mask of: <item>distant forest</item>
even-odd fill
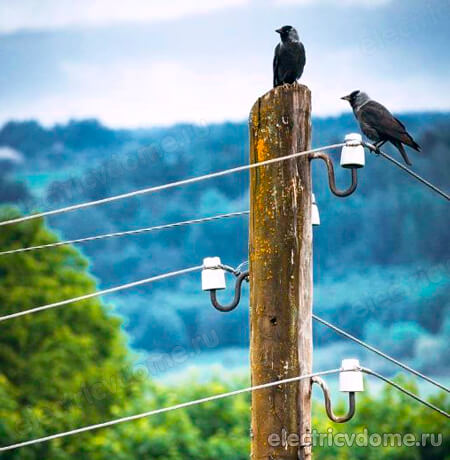
[[[314,165],[314,189],[321,213],[322,225],[314,230],[315,312],[379,346],[423,369],[435,372],[437,364],[450,365],[447,345],[450,337],[449,224],[448,203],[381,158],[367,153],[366,167],[360,172],[360,182],[357,192],[347,199],[338,199],[329,192],[323,164]],[[33,121],[6,123],[0,131],[0,203],[18,207],[25,212],[55,208],[244,164],[248,161],[248,131],[246,122],[200,126],[186,125],[140,130],[110,130],[93,119],[45,128]],[[191,347],[197,336],[215,331],[220,347],[245,347],[248,343],[248,291],[239,309],[225,316],[213,310],[196,274],[191,276],[129,291],[125,294],[105,298],[124,319],[131,346],[139,350],[167,352],[178,346]],[[246,216],[227,220],[131,237],[89,243],[78,247],[90,262],[90,268],[102,289],[172,270],[197,265],[207,256],[221,256],[224,263],[236,265],[247,259],[248,226]],[[52,218],[47,223],[65,239],[132,229],[228,212],[248,209],[248,173],[242,173],[158,194],[132,199]],[[450,114],[417,113],[401,115],[402,119],[423,147],[423,154],[411,153],[413,168],[443,188],[448,190],[450,165]],[[341,141],[346,133],[357,130],[352,116],[313,119],[313,146],[319,146]],[[316,327],[315,339],[319,348],[343,340],[322,327]],[[344,185],[349,181],[348,171],[339,171],[338,182]],[[223,299],[232,293],[222,292]],[[335,152],[336,163],[340,152]]]

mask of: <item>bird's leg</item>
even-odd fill
[[[376,151],[380,151],[378,150],[388,141],[384,140],[382,141],[380,141],[374,144]]]

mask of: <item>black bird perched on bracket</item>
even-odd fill
[[[417,151],[421,151],[421,148],[407,131],[403,123],[392,115],[389,110],[379,103],[370,99],[366,93],[356,90],[348,95],[340,98],[349,102],[353,110],[354,114],[360,125],[362,132],[371,140],[375,142],[375,147],[378,149],[387,142],[391,142],[399,151],[407,165],[412,165],[403,146],[403,143]]]
[[[297,31],[291,26],[287,25],[275,31],[280,34],[281,42],[276,46],[273,64],[273,85],[276,87],[287,83],[291,84],[297,81],[303,73],[306,60],[305,49],[299,38]]]

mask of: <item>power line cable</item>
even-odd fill
[[[450,392],[450,389],[437,381],[416,370],[378,349],[338,327],[313,313],[312,318],[323,325],[331,329],[337,333],[351,340],[378,355],[398,366],[418,377],[426,381],[447,392]],[[248,260],[240,264],[236,270],[236,271],[240,272],[243,266],[248,266]]]
[[[89,431],[107,427],[126,422],[132,421],[143,418],[193,406],[230,397],[245,393],[251,392],[291,383],[297,382],[301,380],[314,377],[340,373],[342,369],[333,369],[333,370],[318,372],[301,376],[294,377],[263,384],[257,385],[229,392],[211,396],[200,399],[187,402],[164,408],[154,410],[101,423],[49,436],[23,442],[3,447],[0,448],[0,452],[11,450],[44,442],[64,437],[78,434]]]
[[[201,270],[204,266],[197,266],[188,268],[159,275],[133,282],[107,289],[70,299],[65,300],[50,304],[18,312],[0,317],[0,322],[26,315],[58,307],[77,302],[97,297],[116,292],[151,283],[157,281]]]
[[[378,349],[338,327],[313,313],[312,318],[323,325],[333,330],[339,334],[351,340],[378,355],[398,366],[418,377],[426,381],[447,392],[450,392],[450,389],[437,381],[416,370]],[[248,266],[248,260],[240,264],[235,270],[238,274],[244,266]]]
[[[141,195],[148,194],[160,191],[195,183],[244,171],[292,159],[320,151],[342,147],[346,143],[339,143],[301,152],[297,152],[292,154],[259,162],[224,170],[174,182],[135,191],[93,201],[70,206],[58,209],[20,217],[0,222],[0,227],[44,217],[56,215],[112,202]]]
[[[417,395],[411,392],[395,382],[387,378],[376,372],[366,368],[361,368],[362,372],[366,373],[366,374],[374,376],[379,379],[385,382],[412,398],[431,409],[448,418],[450,418],[450,414],[430,403],[423,399]]]
[[[57,439],[111,426],[172,411],[185,408],[230,397],[245,393],[251,392],[285,384],[294,383],[309,378],[340,373],[343,369],[333,369],[333,370],[318,372],[276,381],[219,394],[175,405],[113,420],[68,431],[3,447],[0,448],[0,452],[11,450]],[[424,400],[417,395],[404,388],[398,384],[376,372],[366,368],[359,369],[366,374],[374,376],[390,385],[429,408],[450,419],[449,414],[443,410]]]
[[[236,272],[241,273],[243,271],[244,267],[249,267],[249,262],[248,260],[243,262],[236,268]]]
[[[387,360],[409,372],[422,379],[447,392],[450,392],[449,388],[405,364],[390,356],[378,349],[361,340],[342,329],[338,327],[318,316],[314,314],[312,314],[313,319],[333,330],[339,334],[351,340]]]
[[[156,192],[207,180],[275,163],[284,161],[317,152],[334,149],[347,145],[344,143],[338,143],[304,151],[247,165],[237,167],[187,179],[122,194],[106,198],[53,210],[20,217],[0,222],[0,226],[4,226],[27,221],[38,218],[56,215],[68,212],[104,204],[132,197]],[[450,199],[449,195],[444,192],[419,175],[403,165],[399,162],[384,152],[377,150],[372,144],[366,143],[362,144],[372,151],[381,155],[436,192],[448,200]]]
[[[363,143],[364,147],[365,146],[374,153],[379,155],[383,157],[391,162],[406,172],[417,180],[431,189],[446,199],[450,201],[450,196],[446,193],[430,182],[422,177],[418,174],[407,167],[386,153],[378,149],[373,145],[369,143]]]
[[[398,360],[356,337],[344,330],[313,313],[312,318],[323,325],[331,329],[337,333],[351,340],[367,349],[409,372],[418,377],[426,381],[447,392],[450,392],[450,389],[437,381],[412,368]],[[248,260],[240,264],[236,270],[240,271],[242,267],[248,265]]]
[[[167,224],[133,230],[118,232],[103,234],[89,237],[70,240],[41,245],[15,249],[0,252],[0,256],[20,253],[38,250],[54,248],[67,245],[76,244],[80,244],[88,242],[118,237],[137,235],[155,231],[185,226],[235,217],[239,216],[248,215],[250,211],[240,211],[238,212],[234,212],[196,219],[194,219]]]

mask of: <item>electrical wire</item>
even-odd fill
[[[18,312],[0,317],[0,322],[26,315],[58,307],[77,302],[97,297],[116,292],[151,283],[157,281],[193,272],[203,269],[203,266],[196,266],[194,267],[188,268],[159,275],[133,282],[107,289],[70,299],[65,300],[50,304]]]
[[[318,316],[314,314],[312,314],[313,319],[333,330],[339,334],[351,340],[387,360],[409,372],[422,379],[447,392],[450,392],[449,388],[416,370],[392,357],[352,335],[344,330],[338,327]]]
[[[80,244],[88,242],[106,239],[110,238],[137,235],[150,232],[195,224],[213,221],[222,219],[235,217],[249,214],[249,211],[240,211],[238,212],[234,212],[196,219],[194,219],[167,224],[144,228],[133,230],[103,234],[89,237],[70,240],[41,245],[15,249],[0,252],[0,256],[20,253],[44,249],[56,248],[57,247],[74,244]]]
[[[264,384],[256,385],[249,387],[182,403],[175,405],[113,420],[68,431],[7,446],[0,448],[0,452],[11,450],[57,439],[111,426],[172,411],[177,410],[242,394],[300,381],[309,378],[335,374],[345,372],[341,369],[333,369],[280,380]],[[406,389],[389,379],[376,372],[366,368],[360,368],[360,371],[373,376],[385,382],[429,408],[450,419],[449,414]],[[355,371],[350,369],[346,371]]]
[[[358,338],[320,317],[315,314],[312,314],[312,318],[323,325],[331,329],[337,333],[349,339],[398,366],[418,377],[449,393],[450,389],[439,382],[429,377],[405,364]],[[244,266],[248,266],[248,260],[241,263],[235,270],[238,274]]]
[[[236,272],[241,273],[243,271],[244,267],[248,267],[249,266],[249,262],[248,260],[243,262],[236,268]]]
[[[347,144],[343,143],[338,143],[288,155],[259,162],[219,171],[217,172],[178,181],[122,194],[89,202],[87,202],[58,209],[20,217],[0,222],[0,226],[5,226],[43,217],[51,216],[112,202],[136,196],[142,195],[199,182],[206,180],[252,169],[318,152],[338,148]],[[450,196],[431,183],[390,156],[369,143],[362,143],[368,149],[384,157],[419,181],[433,190],[448,200],[450,200]]]
[[[450,392],[450,389],[437,381],[425,375],[387,354],[345,331],[315,314],[312,314],[312,318],[323,325],[333,330],[337,333],[351,340],[378,355],[398,366],[418,377],[426,381],[447,392]],[[243,262],[233,271],[233,269],[229,270],[233,273],[240,273],[244,266],[248,266],[248,260]]]
[[[333,149],[341,147],[346,143],[340,143],[300,152],[298,152],[280,157],[267,160],[220,171],[161,185],[143,189],[89,202],[74,205],[54,210],[24,216],[0,222],[0,226],[5,226],[44,217],[56,215],[90,207],[104,204],[141,195],[147,194],[182,186],[199,182],[236,173],[296,158],[320,151]]]
[[[378,149],[373,145],[369,143],[364,143],[362,144],[374,153],[379,155],[383,157],[391,162],[425,185],[446,199],[450,201],[450,196],[446,193],[430,182],[419,175],[386,153]]]
[[[297,382],[309,378],[328,375],[332,374],[336,374],[343,371],[340,369],[334,369],[285,379],[263,384],[257,385],[229,392],[211,396],[200,399],[187,402],[164,408],[154,410],[101,423],[49,436],[23,442],[3,447],[0,448],[0,452],[11,450],[44,442],[89,431],[107,427],[126,422],[164,413],[197,405],[230,397],[245,393],[261,390],[281,385]]]
[[[361,368],[361,371],[369,375],[375,376],[377,378],[385,382],[412,398],[431,409],[448,418],[450,418],[450,414],[430,403],[413,393],[401,386],[395,382],[381,375],[376,372],[366,368]]]

